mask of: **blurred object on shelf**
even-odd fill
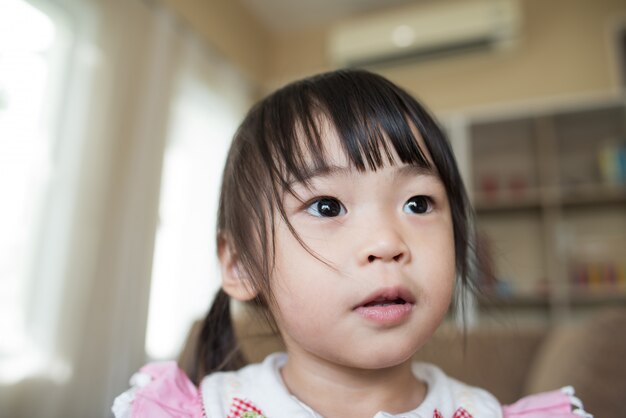
[[[512,198],[516,200],[524,199],[527,195],[528,189],[528,180],[522,173],[517,173],[510,176],[508,185],[508,189]]]
[[[618,291],[626,294],[626,262],[605,261],[603,262],[574,262],[569,264],[570,278],[574,290],[580,292],[605,292]]]
[[[500,193],[500,189],[498,180],[496,176],[492,174],[483,174],[481,178],[481,190],[485,198],[489,200],[494,200],[498,199]]]
[[[469,126],[469,131],[472,138],[471,147],[473,162],[473,188],[478,206],[487,206],[494,205],[507,207],[521,203],[526,204],[532,191],[536,190],[538,186],[537,177],[537,163],[534,158],[535,150],[534,144],[528,139],[534,136],[534,128],[532,119],[523,117],[519,119],[496,121],[485,120]]]
[[[604,293],[609,294],[620,293],[626,295],[626,260],[623,256],[623,242],[617,237],[587,235],[572,236],[568,258],[569,279],[573,292],[583,295],[587,293],[596,294]]]
[[[516,298],[518,290],[514,286],[514,278],[498,277],[494,263],[494,256],[493,245],[489,236],[485,233],[479,232],[476,239],[476,255],[478,267],[478,287],[483,296],[490,298],[505,299]]]
[[[523,202],[529,198],[530,194],[529,185],[530,181],[528,176],[520,172],[508,173],[504,172],[495,174],[491,172],[484,172],[480,178],[480,188],[478,198],[485,203],[514,203]]]
[[[600,150],[598,156],[599,169],[602,180],[606,183],[613,185],[622,185],[626,184],[626,143],[623,141],[611,141],[604,145]]]

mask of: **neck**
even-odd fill
[[[426,385],[414,376],[411,369],[411,361],[408,360],[398,365],[377,370],[362,369],[335,364],[313,356],[300,353],[290,353],[289,359],[282,370],[282,377],[289,391],[301,401],[326,418],[344,417],[348,416],[371,417],[380,411],[396,414],[409,411],[418,407],[426,396]]]

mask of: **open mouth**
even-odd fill
[[[397,305],[407,305],[405,304],[413,305],[415,302],[415,298],[409,290],[401,286],[381,288],[375,291],[364,299],[362,302],[355,306],[355,308],[364,308],[383,307]]]
[[[408,303],[407,301],[406,301],[402,298],[398,297],[398,298],[391,300],[383,298],[380,298],[376,300],[367,303],[361,306],[368,308],[366,307],[372,307],[383,306],[381,307],[392,305],[402,305]]]
[[[400,286],[393,286],[379,289],[368,296],[360,303],[354,307],[354,312],[369,322],[383,327],[392,327],[404,323],[410,317],[416,302],[415,298],[409,290]]]

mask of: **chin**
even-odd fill
[[[397,366],[411,360],[412,356],[418,351],[414,346],[408,346],[404,347],[400,346],[391,347],[387,346],[382,347],[367,347],[350,357],[350,365],[357,368],[369,370],[373,370],[389,368]],[[356,358],[358,361],[354,362]]]

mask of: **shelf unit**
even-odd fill
[[[613,304],[626,304],[626,96],[589,101],[567,101],[546,106],[528,106],[521,110],[496,113],[487,112],[463,118],[464,134],[466,141],[463,166],[467,166],[466,181],[477,216],[479,259],[483,272],[481,278],[486,294],[479,302],[482,310],[501,309],[532,310],[544,314],[548,320],[557,321],[570,318],[574,309]]]

